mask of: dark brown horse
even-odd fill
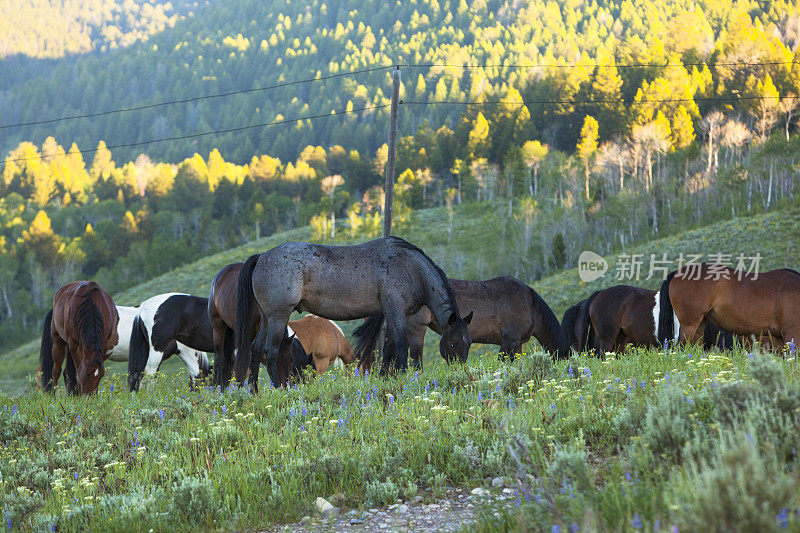
[[[641,347],[660,346],[657,335],[657,327],[661,310],[659,303],[659,294],[652,290],[624,285],[619,285],[595,292],[588,298],[572,307],[565,314],[563,327],[571,332],[571,344],[579,353],[588,350],[598,350],[602,353],[623,351],[627,344]],[[702,341],[705,348],[729,349],[733,347],[733,336],[710,322]],[[672,320],[676,320],[673,313]]]
[[[219,271],[212,281],[209,298],[206,303],[207,315],[210,322],[215,355],[214,368],[214,384],[226,388],[230,384],[235,359],[234,352],[234,328],[236,324],[237,300],[237,286],[239,274],[244,264],[240,262],[228,265]],[[299,378],[304,367],[313,364],[309,354],[305,351],[299,337],[294,338],[292,332],[281,342],[278,358],[278,369],[280,385],[286,385],[291,377]],[[255,336],[259,326],[259,317],[255,303],[253,303],[253,310],[250,315],[250,337]]]
[[[725,266],[703,263],[682,268],[669,274],[661,286],[660,295],[661,317],[675,313],[680,324],[679,332],[672,320],[660,321],[658,329],[659,340],[678,338],[685,343],[693,343],[703,336],[707,325],[712,322],[737,335],[749,337],[780,339],[787,342],[800,340],[800,273],[790,269],[782,269],[770,271],[756,275],[734,270]]]
[[[66,358],[65,385],[69,394],[90,394],[96,392],[100,379],[105,375],[104,362],[119,341],[117,331],[119,316],[113,299],[94,281],[77,281],[63,286],[55,294],[52,310],[47,313],[44,321],[40,351],[40,385],[45,392],[51,391],[59,379],[63,363]]]
[[[473,342],[500,346],[501,355],[508,356],[511,360],[522,351],[522,346],[533,336],[555,358],[567,358],[569,346],[556,316],[540,295],[527,285],[512,277],[505,276],[482,281],[467,281],[448,278],[448,282],[453,290],[458,307],[462,312],[474,314],[468,325],[469,334]],[[407,329],[410,352],[415,368],[421,369],[425,332],[429,328],[441,335],[441,328],[427,307],[423,307],[415,314],[407,318]]]

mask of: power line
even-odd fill
[[[381,105],[369,106],[356,109],[346,110],[332,111],[326,114],[321,114],[285,119],[239,127],[197,133],[171,137],[167,137],[156,139],[107,146],[106,149],[109,150],[120,148],[127,148],[168,141],[182,140],[211,135],[223,134],[257,128],[274,126],[284,124],[293,123],[299,121],[326,118],[334,116],[351,114],[360,112],[380,109],[389,107],[390,103]],[[100,148],[94,148],[75,152],[70,152],[64,151],[52,154],[42,155],[32,157],[9,159],[4,160],[2,163],[17,162],[40,159],[45,160],[52,157],[67,155],[71,153],[79,153],[83,154],[97,152]]]
[[[525,100],[513,102],[501,101],[464,101],[446,100],[424,101],[402,101],[401,104],[414,105],[438,105],[442,104],[465,105],[574,105],[590,104],[613,103],[632,105],[655,103],[705,102],[719,102],[764,100],[785,98],[789,99],[798,99],[798,96],[791,95],[783,97],[775,96],[745,96],[678,98],[664,99],[646,99],[642,100],[628,99],[600,99],[572,100]]]
[[[121,108],[97,112],[32,121],[0,125],[0,130],[21,127],[50,124],[57,122],[104,116],[127,112],[146,110],[171,105],[187,103],[263,91],[319,81],[389,69],[393,67],[384,65],[312,78],[279,83],[263,87],[244,89],[160,102],[125,108]],[[619,69],[642,68],[660,68],[701,66],[718,67],[771,66],[800,64],[796,61],[774,61],[770,62],[729,62],[707,63],[703,62],[685,63],[643,63],[621,64],[599,64],[595,63],[579,64],[506,64],[502,63],[492,64],[424,63],[417,64],[411,63],[399,63],[398,66],[412,68],[431,68],[438,67],[471,69],[478,68],[507,68],[520,69],[553,68],[565,69],[572,68],[610,68],[614,67]]]
[[[238,90],[221,93],[202,95],[183,99],[167,101],[125,108],[116,109],[78,115],[74,115],[43,120],[0,125],[0,130],[11,128],[47,124],[63,121],[103,116],[134,111],[138,111],[171,105],[225,97],[239,94],[243,94],[280,88],[304,83],[308,83],[352,75],[366,73],[393,68],[393,66],[381,66],[323,76],[315,78],[285,82],[263,87]]]
[[[413,64],[413,63],[400,64],[401,67],[418,68],[426,68],[441,67],[470,69],[479,68],[502,68],[525,69],[548,68],[568,69],[575,68],[615,68],[619,69],[640,68],[663,68],[700,66],[717,67],[744,67],[789,65],[800,64],[798,61],[770,61],[768,62],[718,62],[714,63],[700,62],[674,63],[652,63],[610,64],[588,63],[556,64],[550,63],[528,64],[507,64],[503,63],[489,64],[430,63]]]
[[[225,97],[268,90],[306,83],[331,79],[351,75],[367,73],[392,68],[391,66],[378,66],[313,78],[280,83],[269,86],[231,91],[220,93],[204,95],[182,99],[166,101],[125,108],[25,122],[0,125],[0,130],[19,127],[49,124],[56,122],[103,116],[127,112],[138,111],[171,105]],[[455,68],[561,68],[609,68],[614,67],[619,69],[632,68],[658,68],[700,66],[718,67],[723,66],[769,66],[795,64],[800,63],[795,61],[775,61],[771,62],[731,62],[709,63],[702,62],[690,63],[645,63],[623,64],[568,64],[564,65],[554,64],[470,64],[438,63],[418,64],[406,63],[397,65],[402,67],[417,68],[450,67]]]

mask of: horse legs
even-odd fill
[[[280,350],[283,339],[286,335],[286,326],[289,322],[289,316],[284,317],[273,316],[267,319],[267,328],[264,327],[264,320],[262,319],[258,334],[250,350],[250,382],[251,386],[258,382],[258,364],[261,358],[254,355],[258,352],[254,352],[256,345],[261,349],[258,353],[264,352],[267,360],[267,371],[273,387],[280,387],[282,382],[278,373],[278,353]]]
[[[212,325],[212,334],[214,346],[214,375],[213,384],[224,389],[229,386],[232,376],[234,360],[232,354],[226,353],[226,336],[231,334],[230,329],[216,312],[211,312],[209,317]]]
[[[68,394],[73,395],[78,395],[80,391],[77,379],[77,372],[75,362],[72,354],[78,353],[78,349],[77,346],[71,347],[67,345],[66,352],[66,365],[64,373],[65,387]]]
[[[423,367],[422,358],[423,354],[424,340],[427,329],[427,324],[417,325],[408,320],[407,325],[407,337],[413,366],[416,371],[422,371]]]
[[[69,358],[68,348],[66,342],[59,337],[56,336],[53,340],[52,352],[53,360],[53,364],[51,388],[50,390],[55,387],[61,374],[63,361],[64,361],[65,357]]]
[[[680,322],[680,334],[679,339],[682,344],[694,344],[703,338],[705,327],[705,316],[701,314],[701,316],[685,322]]]
[[[408,366],[409,346],[407,337],[406,322],[406,315],[402,310],[396,309],[387,311],[386,315],[386,340],[384,344],[384,359],[381,374],[384,376],[389,367],[389,362],[393,363],[393,369],[401,371],[405,371]]]

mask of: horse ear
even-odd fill
[[[471,312],[463,318],[465,324],[469,325],[473,317],[473,311],[469,311]]]

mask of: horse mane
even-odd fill
[[[102,314],[100,310],[94,303],[92,297],[96,287],[91,287],[84,290],[80,290],[76,293],[76,297],[82,299],[75,311],[74,324],[80,335],[80,339],[84,347],[94,352],[100,357],[102,357],[103,351],[103,331],[104,327]]]
[[[796,270],[789,268],[783,268],[782,270],[790,272],[795,274],[800,275],[800,272],[799,272]]]
[[[529,287],[533,302],[534,311],[538,313],[546,329],[551,335],[551,339],[555,346],[545,346],[546,349],[559,359],[567,358],[570,344],[558,319],[551,308],[537,292]]]
[[[450,285],[444,272],[423,250],[418,247],[399,237],[394,236],[390,236],[385,239],[390,244],[399,248],[410,250],[419,254],[431,265],[439,276],[446,291],[449,297],[455,306],[455,294]]]

